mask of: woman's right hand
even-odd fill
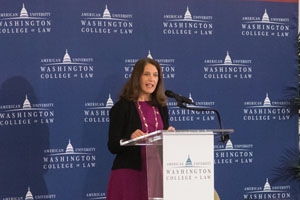
[[[130,138],[133,139],[144,135],[146,134],[139,129],[138,129],[136,130],[132,133]]]

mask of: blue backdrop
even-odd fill
[[[231,128],[235,130],[227,143],[220,143],[216,138],[215,149],[215,186],[222,200],[243,199],[281,199],[300,200],[299,181],[295,181],[293,168],[297,163],[298,151],[298,138],[297,111],[292,104],[292,100],[298,93],[298,59],[297,55],[298,11],[298,1],[220,1],[212,0],[164,1],[154,0],[150,1],[130,0],[125,1],[67,0],[62,1],[30,0],[23,1],[9,0],[0,0],[0,85],[0,200],[17,199],[55,199],[59,200],[74,199],[105,199],[107,182],[113,157],[107,150],[108,120],[109,109],[117,100],[121,87],[130,75],[134,63],[140,58],[148,56],[157,60],[163,68],[165,88],[191,98],[199,108],[216,109],[221,113],[223,128]],[[171,98],[168,104],[170,112],[170,123],[178,129],[220,128],[214,112],[194,112],[179,108]]]

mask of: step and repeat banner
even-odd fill
[[[295,166],[298,161],[298,137],[297,112],[292,102],[298,91],[297,35],[298,31],[298,1],[194,0],[150,0],[103,1],[97,0],[28,0],[24,1],[0,0],[0,159],[0,200],[19,200],[23,199],[80,200],[105,199],[108,179],[113,159],[107,148],[109,117],[109,110],[117,100],[121,87],[130,76],[133,66],[138,59],[150,56],[162,65],[165,88],[192,99],[197,109],[219,110],[224,128],[235,130],[226,143],[221,143],[217,137],[214,144],[215,186],[222,200],[274,199],[300,200],[299,181],[295,180]],[[193,111],[179,108],[173,99],[168,100],[170,123],[178,129],[219,129],[218,119],[214,111]],[[184,176],[197,176],[207,180],[212,177],[204,171],[174,173],[171,178],[175,181]],[[193,161],[193,155],[186,155],[181,162]]]

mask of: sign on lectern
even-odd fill
[[[220,130],[182,130],[173,132],[163,131],[158,131],[133,139],[133,140],[121,141],[121,145],[138,145],[145,146],[147,153],[147,159],[148,194],[149,200],[180,200],[184,199],[193,200],[214,200],[214,138],[219,135],[233,133],[232,129]]]
[[[214,156],[213,152],[214,140],[214,136],[213,132],[184,131],[180,131],[175,134],[167,132],[163,133],[163,186],[164,189],[163,196],[165,200],[183,200],[181,199],[197,200],[201,199],[206,200],[213,200],[214,190]]]

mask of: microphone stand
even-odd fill
[[[220,113],[215,109],[208,108],[204,108],[190,107],[186,106],[182,101],[176,100],[177,102],[178,107],[190,110],[199,111],[213,111],[217,116],[219,125],[221,132],[221,142],[223,142],[223,143],[227,141],[228,139],[229,141],[229,135],[228,133],[224,133],[222,124],[221,119]]]

